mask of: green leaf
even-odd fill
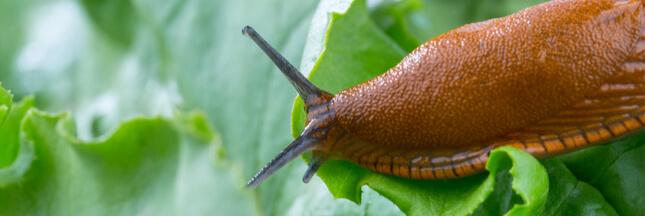
[[[22,177],[29,168],[34,158],[34,149],[33,144],[27,142],[21,138],[20,125],[22,119],[33,105],[34,101],[32,97],[25,98],[24,102],[14,105],[12,103],[12,95],[0,86],[0,100],[2,104],[0,107],[0,120],[5,120],[4,124],[0,124],[0,188],[20,181]],[[7,107],[12,109],[6,109],[6,116],[1,116],[3,107]]]
[[[613,207],[607,202],[603,196],[597,189],[585,182],[578,179],[558,158],[543,160],[542,162],[548,170],[550,185],[550,191],[545,210],[541,215],[618,215]]]
[[[371,10],[371,19],[390,37],[401,47],[408,53],[414,50],[420,44],[424,41],[414,37],[409,31],[408,19],[406,18],[406,14],[414,12],[423,7],[423,2],[420,0],[406,0],[398,2],[391,2],[387,1],[379,5],[375,8]]]
[[[291,142],[289,120],[291,104],[296,93],[280,72],[253,42],[241,34],[240,30],[246,25],[252,26],[289,60],[298,66],[317,1],[285,0],[251,0],[229,1],[194,0],[171,0],[162,2],[147,0],[86,3],[70,0],[45,1],[39,0],[0,0],[1,7],[0,22],[4,24],[0,36],[8,41],[1,40],[0,63],[0,79],[19,99],[34,93],[36,106],[47,111],[71,110],[77,126],[76,130],[78,137],[89,140],[111,133],[120,125],[121,120],[135,117],[161,115],[171,119],[175,110],[203,109],[209,123],[220,135],[227,159],[233,163],[224,166],[241,173],[242,179],[223,182],[211,181],[225,189],[233,188],[249,179],[287,144]],[[396,206],[376,193],[368,196],[372,200],[359,207],[346,200],[334,200],[319,179],[304,185],[300,179],[307,166],[302,161],[289,164],[255,190],[242,204],[252,202],[260,215],[302,215],[311,212],[324,212],[347,213],[384,212],[382,206],[390,206],[389,211],[397,212]],[[230,190],[214,191],[204,190],[216,195],[200,198],[204,202],[216,203],[221,194],[226,194]],[[220,207],[219,212],[233,211],[244,206],[232,204]],[[125,37],[107,32],[113,30]],[[120,4],[127,8],[114,7]],[[118,11],[110,14],[104,11]]]
[[[20,181],[25,173],[29,168],[34,158],[34,149],[33,144],[27,141],[20,132],[21,121],[33,105],[34,101],[32,97],[25,98],[21,103],[14,105],[11,102],[11,95],[0,86],[0,98],[8,99],[8,104],[5,105],[12,108],[6,117],[5,123],[0,125],[0,188],[10,184],[16,183]]]
[[[586,183],[578,180],[559,159],[548,159],[540,162],[547,168],[549,179],[549,191],[544,210],[541,215],[616,215],[615,210],[605,200],[600,192]],[[508,211],[512,205],[524,203],[522,198],[516,194],[510,189],[510,185],[503,184],[496,184],[494,191],[482,205],[477,208],[473,215],[501,215]],[[507,173],[502,172],[497,174],[497,179],[501,182],[510,182],[512,177]],[[529,212],[524,215],[537,215]]]
[[[31,99],[16,106],[2,132],[4,138],[6,125],[13,127],[7,132],[20,133],[20,143],[27,143],[33,147],[27,151],[21,148],[19,154],[30,154],[31,158],[17,158],[11,165],[0,169],[0,178],[5,184],[0,187],[0,215],[112,215],[116,214],[171,215],[181,214],[200,215],[216,212],[228,215],[238,214],[249,215],[257,214],[258,210],[252,201],[252,194],[243,188],[243,180],[237,170],[238,165],[220,156],[221,144],[218,136],[205,125],[204,115],[199,112],[184,116],[178,116],[173,120],[162,118],[136,118],[123,123],[114,132],[95,141],[82,141],[74,136],[75,130],[74,123],[69,113],[51,115],[30,107]],[[24,161],[31,164],[26,172],[21,173],[4,171]],[[0,146],[15,145],[2,140]],[[14,123],[13,118],[21,119],[19,126]],[[6,182],[6,179],[17,179],[18,181]]]
[[[487,170],[491,172],[488,176],[493,176],[501,170],[509,166],[505,156],[513,161],[513,165],[508,172],[513,176],[512,185],[513,190],[523,199],[523,204],[517,204],[505,214],[510,215],[529,215],[536,212],[541,212],[545,204],[549,187],[549,180],[547,176],[545,168],[538,164],[536,160],[526,152],[510,147],[505,146],[491,152],[489,159],[486,165]],[[502,154],[503,150],[507,155]]]
[[[0,82],[5,82],[10,88],[12,83],[9,80],[12,74],[10,73],[12,69],[12,61],[14,60],[14,56],[22,45],[25,39],[25,35],[23,30],[24,24],[15,17],[24,16],[26,6],[30,3],[23,1],[0,1],[0,26],[2,26],[2,30],[0,33]]]
[[[304,185],[300,179],[306,168],[305,162],[293,161],[252,192],[239,191],[240,186],[293,139],[289,135],[289,108],[296,93],[276,68],[252,42],[240,34],[242,26],[251,25],[307,75],[316,64],[325,46],[327,26],[332,19],[329,12],[344,13],[352,2],[343,0],[325,1],[275,0],[212,1],[208,0],[132,1],[8,0],[0,2],[0,80],[19,100],[30,94],[36,95],[35,105],[44,110],[72,110],[76,125],[76,134],[83,140],[105,139],[121,127],[121,119],[139,116],[165,115],[161,124],[171,124],[180,140],[180,159],[164,156],[161,164],[177,162],[183,166],[164,166],[160,169],[177,172],[177,180],[173,185],[154,183],[143,191],[173,189],[176,203],[164,202],[169,214],[201,215],[244,213],[263,215],[387,215],[402,214],[394,204],[368,187],[363,185],[360,207],[345,198],[335,200],[319,177]],[[538,3],[534,0],[454,0],[424,0],[421,8],[403,5],[381,6],[378,2],[367,9],[383,9],[384,18],[375,11],[369,15],[380,29],[392,29],[381,33],[393,39],[389,43],[405,47],[396,34],[421,42],[466,23],[502,16]],[[10,212],[10,215],[32,214],[54,198],[72,202],[70,197],[89,198],[76,190],[59,190],[38,191],[39,198],[21,203],[26,212]],[[12,140],[10,144],[0,143],[1,170],[14,163],[22,143]],[[77,209],[105,208],[103,202],[89,203],[81,199],[78,205],[62,205],[54,209],[61,214],[86,212]],[[156,196],[130,196],[113,205],[132,206],[142,202],[157,203]],[[172,115],[177,110],[201,109],[208,118],[201,121]],[[27,194],[34,190],[31,183],[6,186],[22,188],[14,194]],[[505,179],[496,179],[496,185],[505,185],[513,196],[510,173],[502,172],[509,176]],[[17,119],[10,130],[19,135],[21,117]],[[88,180],[78,184],[83,188],[98,184]],[[183,149],[184,140],[194,141],[195,146]],[[8,130],[11,121],[9,116],[0,130]],[[217,140],[219,136],[222,145],[208,144],[205,140]],[[130,212],[107,211],[103,214],[134,214]],[[206,132],[209,124],[220,136]],[[391,16],[395,25],[387,25],[386,18]],[[351,85],[365,80],[344,80]],[[331,77],[354,76],[351,72]],[[10,112],[17,111],[18,103],[13,105]],[[504,212],[516,203],[508,202]],[[65,175],[54,175],[66,180]],[[24,108],[25,115],[31,109]],[[151,204],[149,209],[160,205]]]
[[[408,215],[466,215],[472,213],[492,191],[496,180],[496,175],[510,168],[510,173],[514,178],[512,185],[514,190],[522,196],[525,204],[519,204],[512,207],[508,214],[512,215],[517,214],[523,215],[522,211],[529,212],[537,212],[541,211],[546,200],[549,182],[546,176],[546,171],[539,162],[523,151],[508,147],[504,147],[494,150],[491,154],[487,168],[491,172],[484,180],[485,174],[454,180],[433,180],[427,181],[406,179],[373,173],[372,181],[368,182],[368,185],[398,205]]]
[[[106,34],[113,38],[117,42],[127,46],[131,44],[135,35],[137,27],[140,27],[138,21],[140,14],[137,14],[132,2],[129,0],[81,0],[80,2],[83,4],[87,11],[90,19]],[[115,14],[119,14],[119,16],[115,16]]]
[[[559,157],[577,178],[587,183],[598,190],[619,215],[635,215],[645,212],[645,176],[645,132],[638,132],[633,135],[622,140],[617,141],[610,145],[603,145],[586,149]]]
[[[6,119],[7,115],[8,115],[11,108],[13,96],[10,92],[2,88],[2,83],[0,83],[0,126],[2,126],[2,125]]]
[[[33,100],[26,100],[21,104],[17,105],[14,112],[10,114],[10,119],[6,125],[0,129],[0,135],[3,135],[0,139],[0,148],[2,157],[0,169],[0,187],[20,182],[24,174],[27,172],[35,158],[33,144],[25,139],[23,134],[19,131],[19,126],[22,118],[33,104]]]

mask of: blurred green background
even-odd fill
[[[249,215],[336,215],[340,214],[379,215],[401,214],[394,204],[364,186],[363,203],[359,206],[345,199],[335,200],[317,176],[308,185],[300,182],[307,165],[299,160],[290,163],[254,191],[243,189],[244,184],[279,151],[293,140],[290,131],[291,109],[296,92],[255,44],[240,33],[245,25],[253,26],[269,42],[296,66],[300,65],[304,47],[308,40],[308,33],[319,2],[307,0],[170,0],[164,1],[142,0],[2,0],[0,4],[0,83],[15,95],[14,103],[30,95],[35,95],[35,107],[50,113],[71,112],[76,127],[72,132],[82,140],[100,140],[118,129],[140,133],[169,133],[182,144],[165,143],[166,151],[151,145],[143,149],[159,153],[158,163],[166,164],[155,169],[141,168],[142,172],[117,172],[115,189],[133,179],[142,179],[138,187],[149,188],[140,193],[133,189],[133,196],[111,197],[108,192],[89,195],[64,193],[58,190],[33,190],[32,203],[0,211],[9,214],[20,212],[39,214],[90,214]],[[519,1],[505,0],[461,0],[457,1],[427,0],[423,8],[406,15],[412,23],[411,34],[418,38],[429,38],[464,24],[505,15],[544,1],[528,0]],[[142,116],[151,117],[160,116],[170,122],[192,119],[188,113],[195,110],[202,112],[207,130],[196,130],[214,134],[204,139],[192,140],[190,133],[175,132],[183,129],[137,130],[137,126],[118,126],[122,121]],[[388,19],[379,19],[382,7],[396,1],[368,1],[368,8],[373,12],[377,24],[385,29],[392,25]],[[0,207],[12,200],[12,194],[0,194]],[[324,1],[330,5],[338,5],[339,11],[348,5],[347,1]],[[64,176],[70,179],[86,179],[73,170]],[[33,200],[53,198],[65,201],[46,204]],[[302,67],[305,74],[309,72],[312,59],[305,59]],[[176,124],[160,122],[133,122],[158,126]],[[93,193],[102,185],[94,185],[84,192]],[[133,160],[128,166],[139,166],[131,157],[114,160]],[[190,123],[178,128],[190,128],[200,123]],[[324,20],[314,20],[314,25],[325,25]],[[150,139],[163,134],[147,134]],[[123,154],[115,149],[111,156]],[[182,152],[181,156],[171,156],[177,152]]]
[[[216,173],[227,177],[203,177],[208,187],[177,183],[158,184],[159,190],[186,190],[187,202],[196,204],[170,207],[175,209],[164,213],[188,215],[202,214],[213,215],[301,215],[310,212],[366,212],[370,205],[358,206],[346,200],[334,200],[319,179],[304,185],[300,179],[307,166],[300,160],[288,165],[254,192],[243,188],[244,184],[281,149],[293,140],[290,135],[290,111],[296,93],[282,75],[256,46],[241,34],[242,27],[249,25],[254,27],[293,64],[298,66],[317,1],[285,0],[264,0],[222,1],[201,0],[139,1],[121,0],[105,1],[83,0],[2,0],[0,4],[0,83],[15,95],[14,103],[27,96],[35,95],[35,106],[52,114],[70,110],[75,121],[77,136],[84,140],[91,140],[115,130],[121,121],[140,116],[164,116],[172,119],[174,110],[186,111],[199,110],[204,112],[209,124],[219,133],[226,153],[225,162],[209,159],[196,161],[204,163],[196,173],[220,169]],[[22,213],[88,213],[88,211],[68,209],[79,205],[60,203],[56,206],[42,206],[32,199],[33,203],[23,203]],[[121,212],[127,215],[144,212],[147,205],[139,204],[126,208],[128,201],[121,203],[89,203],[93,205],[112,205],[117,208],[121,206],[125,210],[99,213],[106,214]],[[162,206],[166,202],[155,202],[153,197],[131,197],[151,206]],[[85,197],[64,197],[72,203]],[[394,205],[384,200],[386,209],[396,209]],[[10,214],[22,211],[4,208]],[[42,192],[38,195],[51,195],[58,192]]]

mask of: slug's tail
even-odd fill
[[[256,187],[273,173],[289,162],[305,152],[312,151],[313,158],[309,168],[303,177],[303,182],[309,182],[313,175],[317,170],[327,159],[321,151],[313,151],[322,148],[321,140],[334,125],[331,125],[337,122],[334,115],[328,115],[331,110],[329,104],[333,95],[316,87],[308,80],[290,63],[258,34],[253,28],[247,26],[242,29],[243,35],[247,36],[253,40],[266,54],[282,72],[294,87],[305,103],[305,108],[308,113],[308,123],[303,133],[272,160],[248,182],[247,187],[252,188]],[[315,107],[311,111],[310,107]],[[316,115],[311,117],[309,115]]]

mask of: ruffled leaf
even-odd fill
[[[19,145],[18,156],[10,165],[0,168],[0,215],[95,215],[99,214],[116,215],[174,215],[178,214],[201,215],[217,212],[228,215],[242,214],[247,215],[259,214],[253,201],[251,192],[244,189],[244,180],[238,170],[239,165],[223,157],[219,136],[210,129],[202,113],[196,112],[186,115],[177,114],[173,119],[161,118],[137,118],[124,122],[110,134],[93,141],[82,141],[75,136],[75,125],[69,113],[52,115],[30,107],[33,99],[27,99],[13,108],[7,122],[0,131],[2,147]],[[19,134],[20,139],[14,138]],[[24,149],[25,144],[30,148]]]

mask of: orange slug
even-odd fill
[[[304,100],[307,113],[306,126],[301,135],[280,153],[248,183],[248,187],[254,188],[283,165],[305,152],[312,152],[312,161],[303,178],[303,182],[308,182],[321,164],[328,160],[346,160],[376,172],[414,179],[438,179],[459,178],[483,172],[490,151],[501,146],[512,146],[525,151],[538,158],[552,157],[616,139],[631,133],[645,129],[645,0],[556,0],[531,7],[508,16],[463,26],[427,41],[408,55],[397,65],[382,75],[333,95],[314,86],[250,27],[244,27],[243,33],[255,41],[284,73]]]

